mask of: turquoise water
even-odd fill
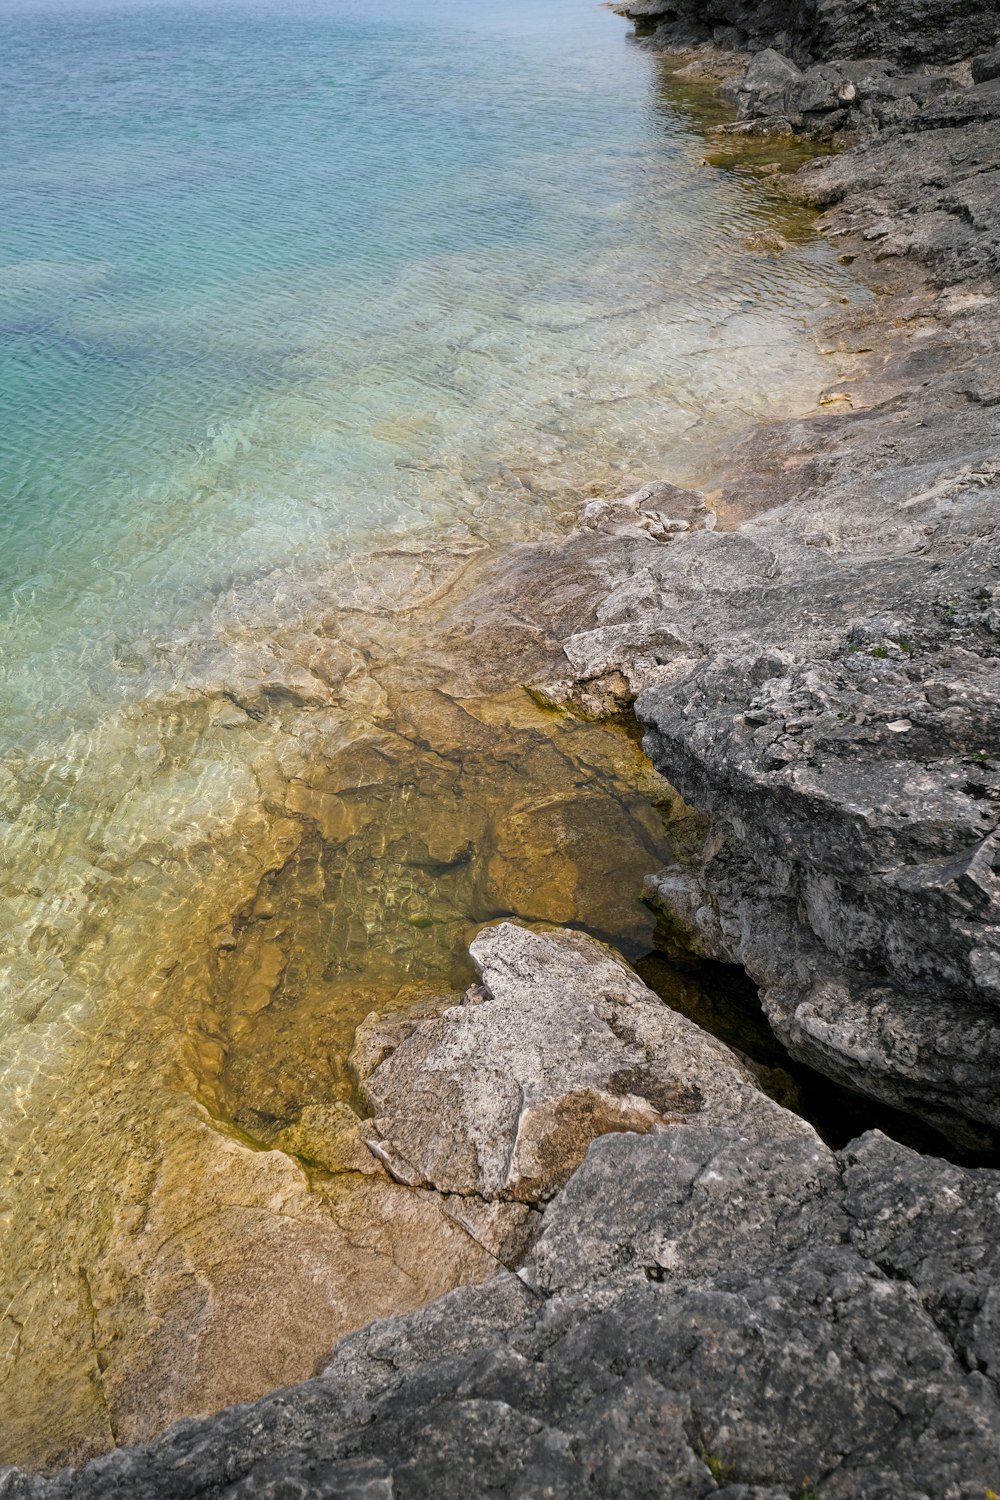
[[[280,1151],[249,1150],[224,1125],[283,1121],[332,1097],[358,1019],[460,981],[471,931],[498,913],[574,924],[642,950],[652,919],[633,897],[661,856],[663,787],[652,784],[631,741],[488,686],[507,635],[494,621],[480,679],[469,620],[487,588],[493,545],[566,534],[582,499],[655,477],[695,483],[723,442],[758,420],[811,408],[830,376],[809,329],[829,300],[853,295],[849,278],[801,217],[778,211],[750,172],[716,170],[657,61],[626,41],[626,25],[593,0],[187,0],[0,0],[0,1139],[0,1461],[62,1462],[148,1436],[166,1421],[306,1377],[344,1327],[332,1320],[343,1250],[322,1196]],[[744,243],[777,217],[798,238],[775,257]],[[469,557],[481,592],[461,595]]]
[[[697,166],[703,146],[658,87],[655,61],[624,41],[625,24],[590,0],[321,0],[317,3],[44,3],[9,0],[0,17],[0,600],[3,718],[8,743],[62,731],[133,688],[116,668],[132,639],[195,626],[219,589],[282,563],[364,547],[373,535],[436,528],[531,534],[545,528],[576,487],[610,474],[678,471],[709,418],[740,427],[823,379],[801,330],[803,314],[839,288],[839,271],[816,244],[776,260],[744,253],[738,236],[770,210],[751,183]],[[521,482],[524,470],[545,475],[549,506]]]

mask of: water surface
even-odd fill
[[[5,145],[0,171],[0,594],[7,738],[87,715],[118,687],[114,665],[137,632],[174,630],[231,580],[300,556],[364,546],[371,535],[423,525],[539,527],[548,518],[509,476],[517,468],[580,482],[617,470],[677,469],[707,418],[735,423],[782,405],[815,372],[800,320],[839,280],[826,250],[810,243],[779,259],[743,253],[740,237],[774,210],[744,180],[697,166],[703,146],[658,87],[655,60],[623,42],[623,23],[588,0],[325,0],[321,3],[49,4],[17,0],[0,15],[0,107]]]
[[[351,1185],[280,1148],[304,1112],[350,1096],[343,1058],[366,1010],[420,999],[469,977],[463,949],[478,924],[498,915],[574,923],[640,954],[652,927],[637,899],[642,875],[668,856],[681,810],[623,738],[547,715],[456,643],[465,575],[515,539],[564,536],[582,497],[654,477],[695,482],[725,439],[763,418],[811,408],[828,375],[808,333],[811,320],[850,284],[799,213],[777,209],[751,174],[704,167],[705,146],[654,59],[624,42],[624,24],[590,0],[188,0],[8,0],[0,17],[0,813],[3,837],[0,979],[0,1461],[54,1462],[147,1436],[167,1420],[302,1377],[344,1328],[432,1293],[434,1285],[372,1261],[384,1284],[343,1293],[345,1244],[374,1233]],[[747,251],[746,237],[779,221],[793,238],[782,256]]]

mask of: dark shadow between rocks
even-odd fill
[[[641,978],[664,1002],[741,1054],[750,1064],[764,1091],[782,1105],[806,1119],[830,1148],[837,1151],[872,1129],[917,1152],[966,1166],[1000,1168],[1000,1152],[966,1151],[918,1118],[852,1091],[792,1057],[773,1031],[762,1007],[756,985],[740,966],[706,959],[682,963],[654,950],[633,962]]]

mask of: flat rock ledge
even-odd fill
[[[369,1019],[354,1060],[366,1099],[380,1112],[367,1129],[384,1162],[467,1203],[471,1219],[499,1209],[535,1219],[516,1271],[500,1270],[482,1285],[461,1287],[414,1314],[379,1321],[338,1343],[321,1376],[249,1406],[177,1424],[148,1447],[119,1449],[78,1471],[46,1477],[7,1470],[0,1478],[2,1500],[266,1500],[408,1500],[412,1497],[724,1497],[728,1500],[889,1500],[984,1500],[1000,1468],[1000,1172],[969,1170],[917,1155],[874,1132],[833,1154],[807,1124],[762,1095],[739,1057],[661,1004],[614,953],[577,933],[529,930],[506,923],[482,933],[473,948],[482,979],[461,1003],[432,1014]]]

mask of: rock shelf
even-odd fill
[[[452,559],[429,580],[442,650],[427,667],[441,714],[463,741],[512,710],[483,707],[516,670],[536,701],[584,732],[597,720],[638,721],[670,820],[646,893],[673,958],[739,964],[757,986],[770,1024],[791,1054],[862,1095],[920,1117],[965,1152],[995,1151],[1000,1140],[1000,651],[1000,431],[1000,98],[996,7],[929,0],[907,7],[631,0],[646,45],[670,48],[672,67],[724,79],[740,115],[715,144],[797,135],[836,137],[840,148],[793,173],[759,162],[779,195],[823,210],[822,228],[876,295],[827,323],[828,349],[853,361],[813,415],[756,431],[696,494],[654,476],[643,488],[586,500],[577,532],[553,545],[516,547],[486,561]],[[340,1339],[313,1380],[50,1477],[5,1471],[3,1500],[203,1497],[724,1496],[728,1500],[979,1500],[1000,1488],[999,1173],[919,1154],[875,1131],[837,1151],[760,1088],[760,1070],[657,1000],[619,957],[588,937],[542,925],[579,921],[582,879],[574,873],[566,911],[507,902],[534,922],[486,926],[471,943],[477,978],[462,992],[390,994],[357,1031],[349,1079],[330,1077],[295,1121],[252,1107],[234,1019],[227,1047],[189,1062],[214,1152],[265,1154],[274,1195],[292,1203],[311,1170],[352,1176],[359,1213],[394,1224],[385,1273],[408,1278],[430,1258],[444,1284],[476,1283]],[[269,676],[237,629],[225,659],[188,663],[200,693],[253,720],[263,701],[328,715],[331,680],[384,703],[395,734],[402,719],[391,672],[371,673],[363,646],[337,663],[278,647]],[[304,748],[269,816],[303,818],[340,839],[352,815],[344,785],[324,783]],[[258,890],[219,947],[275,983],[282,952],[267,936],[272,887]],[[552,891],[523,867],[499,830],[484,880]],[[472,695],[449,666],[457,649],[478,674]],[[285,601],[291,642],[313,601]],[[446,872],[462,852],[446,841],[425,856]],[[406,743],[431,755],[415,703]],[[414,1308],[439,1290],[426,1278],[411,1290]],[[348,1215],[339,1230],[353,1254],[359,1225]],[[263,1273],[270,1251],[261,1243],[245,1274]],[[657,841],[637,810],[635,840]],[[602,811],[593,848],[611,828]]]
[[[663,1007],[619,960],[588,938],[500,924],[475,944],[479,981],[459,1007],[362,1035],[355,1061],[368,1096],[381,1111],[372,1144],[398,1177],[439,1180],[470,1236],[512,1248],[516,1265],[406,1317],[377,1322],[340,1343],[316,1380],[204,1421],[182,1421],[147,1449],[120,1449],[75,1474],[0,1479],[4,1500],[205,1497],[360,1497],[489,1494],[727,1496],[726,1500],[984,1494],[995,1474],[998,1429],[996,1279],[1000,1266],[1000,1172],[971,1171],[918,1155],[874,1132],[833,1154],[804,1122],[763,1096],[736,1055]],[[470,1049],[498,1064],[468,1068]],[[423,1101],[439,1101],[431,1124]]]

